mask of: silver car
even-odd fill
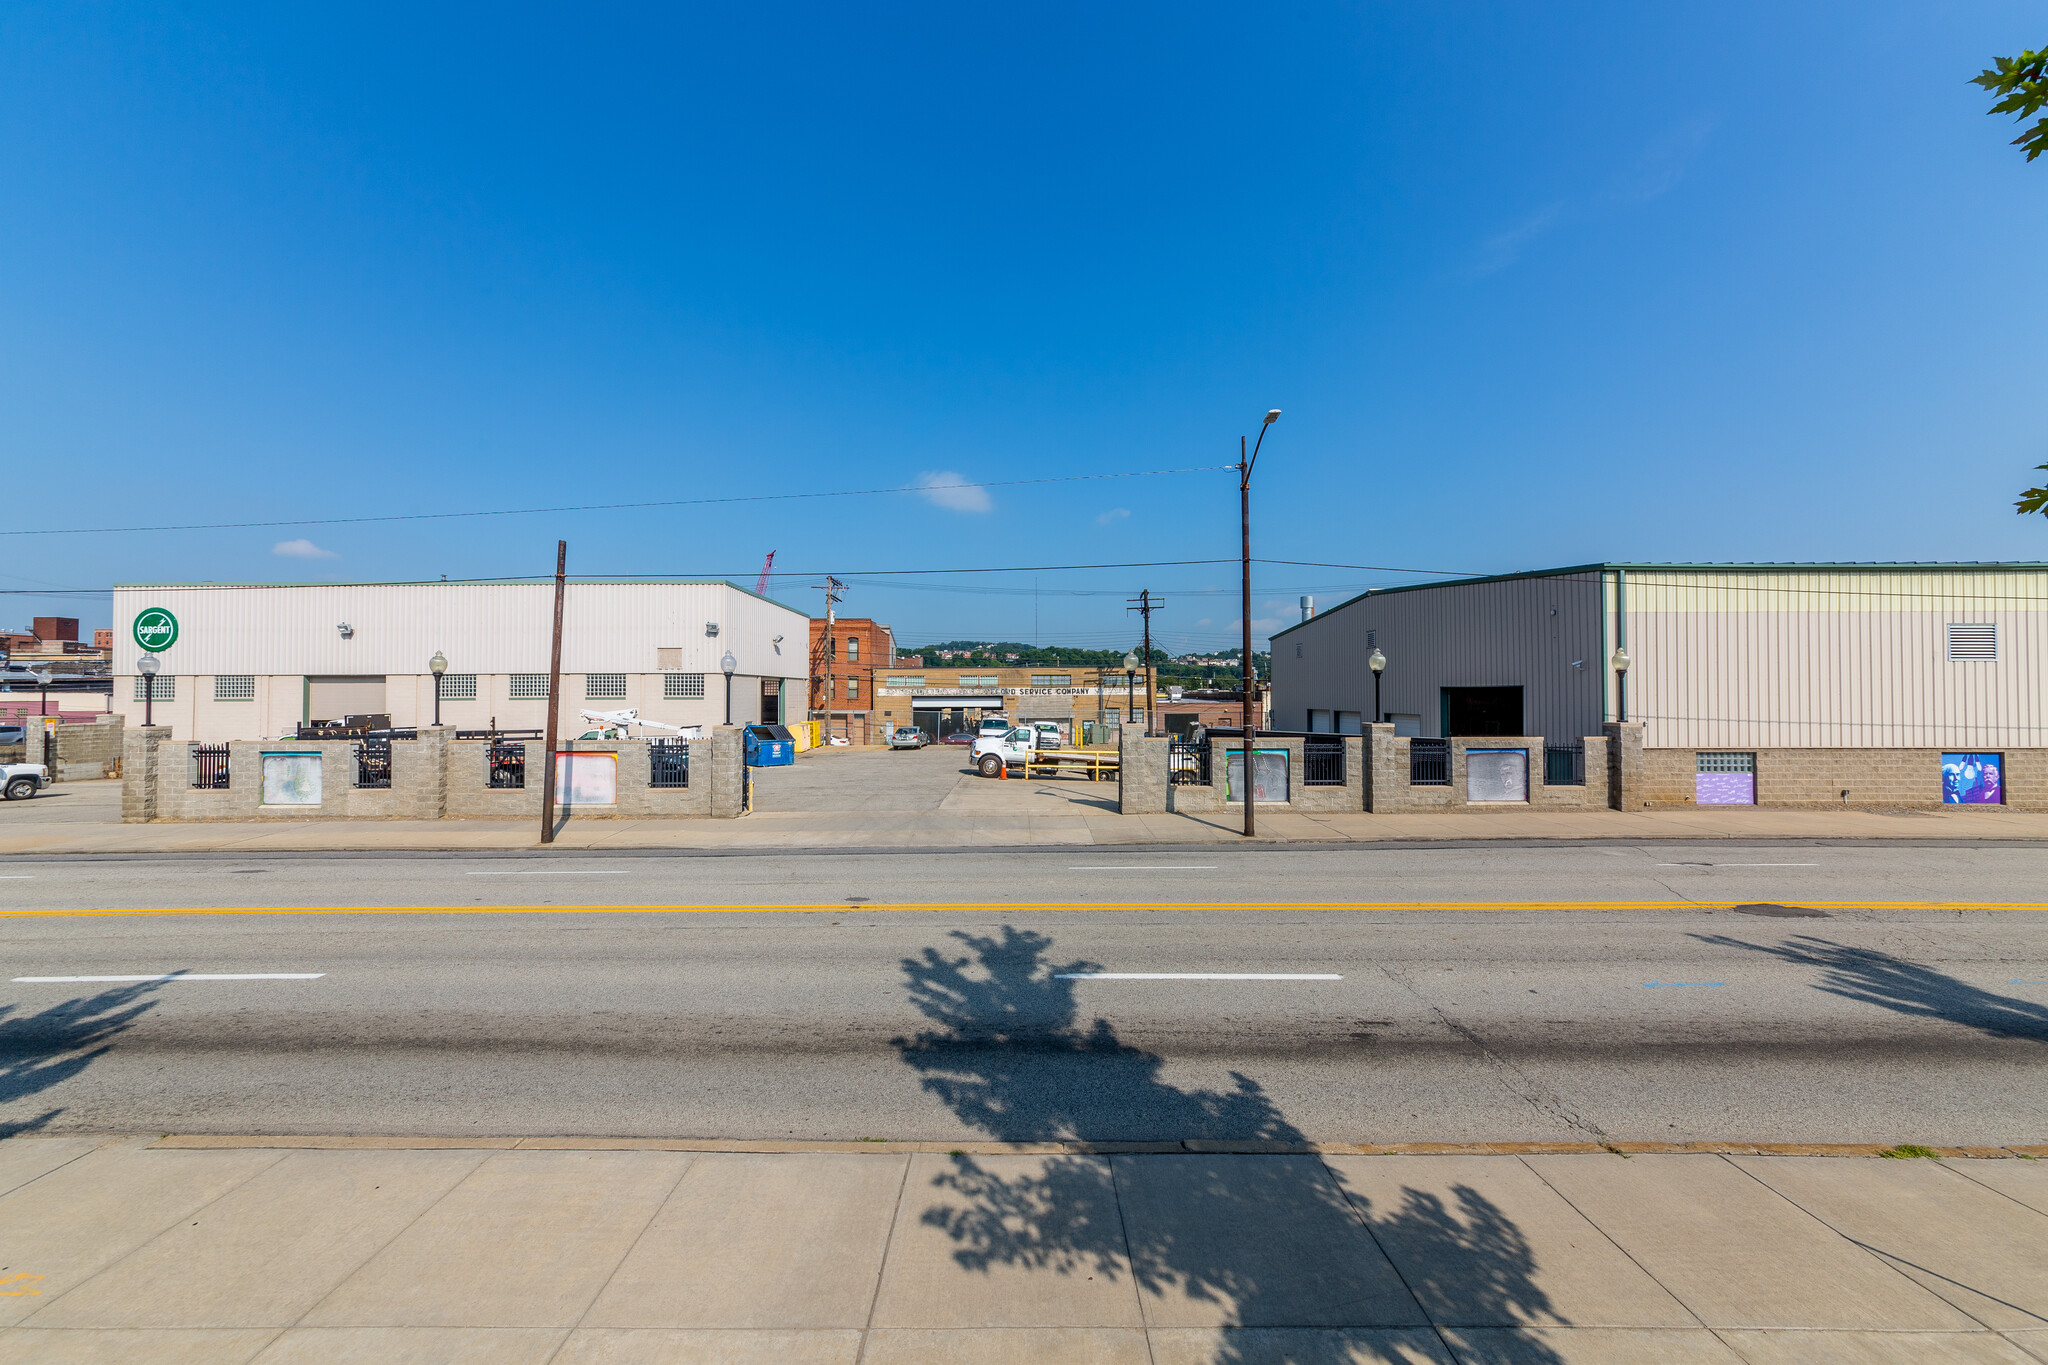
[[[930,743],[929,737],[920,729],[913,727],[899,727],[890,736],[887,746],[893,749],[921,749]]]

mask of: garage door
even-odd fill
[[[308,678],[307,721],[340,720],[349,715],[373,715],[386,713],[386,678],[382,676],[316,676]]]

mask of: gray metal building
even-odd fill
[[[1640,721],[1645,749],[2013,749],[2041,747],[2048,732],[2048,563],[1635,565],[1604,563],[1367,592],[1272,636],[1273,723],[1277,729],[1354,732],[1376,707],[1368,658],[1376,647],[1386,658],[1378,709],[1401,735],[1539,735],[1558,742],[1601,733],[1603,721]],[[1627,652],[1626,713],[1612,657],[1619,646]]]

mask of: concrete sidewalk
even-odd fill
[[[927,809],[762,810],[737,820],[568,819],[553,846],[563,849],[789,850],[1244,843],[1239,813],[1121,815],[1113,785],[1059,780],[991,782],[974,777]],[[1273,843],[1379,843],[1496,840],[1914,839],[1939,842],[2048,840],[2048,812],[2019,812],[1996,808],[1895,812],[1724,807],[1626,812],[1513,811],[1433,814],[1300,814],[1264,807],[1257,814],[1259,841]],[[245,823],[121,825],[118,782],[63,783],[35,800],[0,804],[0,854],[316,851],[486,851],[537,848],[534,822],[493,820],[381,821],[281,820]]]
[[[1379,1361],[1469,1365],[2024,1362],[2048,1360],[2048,1162],[1695,1155],[1092,1154],[1012,1148],[970,1152],[602,1150],[602,1144],[336,1144],[323,1148],[88,1138],[16,1138],[0,1144],[0,1357],[12,1362],[469,1362],[474,1365],[696,1362],[910,1365],[1070,1361],[1115,1365]]]

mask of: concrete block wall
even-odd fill
[[[423,731],[419,740],[392,742],[392,784],[389,788],[357,789],[355,741],[232,742],[229,746],[229,787],[222,789],[192,787],[198,765],[190,744],[169,742],[170,727],[130,730],[122,753],[124,822],[492,818],[539,820],[544,772],[542,744],[529,742],[525,787],[499,790],[488,786],[488,744],[452,740],[449,730]],[[740,815],[743,745],[739,728],[720,727],[710,740],[693,744],[689,788],[652,788],[649,745],[641,741],[563,741],[559,751],[618,755],[617,805],[569,807],[573,819],[734,816]],[[322,800],[315,806],[265,806],[261,800],[264,753],[319,753],[322,763]],[[729,798],[721,804],[721,776]]]
[[[1164,813],[1167,809],[1169,784],[1168,777],[1169,739],[1164,737],[1145,737],[1133,727],[1119,727],[1123,730],[1119,748],[1119,810],[1125,814]]]
[[[1585,785],[1544,783],[1546,742],[1542,736],[1453,738],[1451,746],[1451,780],[1448,786],[1410,786],[1410,739],[1393,735],[1391,725],[1377,724],[1366,726],[1371,747],[1369,810],[1378,813],[1419,812],[1454,810],[1488,812],[1540,809],[1565,810],[1605,808],[1609,803],[1609,743],[1606,737],[1585,738]],[[1527,802],[1468,802],[1468,752],[1471,749],[1527,749],[1529,785]]]
[[[1255,807],[1298,812],[1357,812],[1365,810],[1368,770],[1366,742],[1363,736],[1345,736],[1344,784],[1340,786],[1309,786],[1306,782],[1305,755],[1306,741],[1298,737],[1275,738],[1256,736],[1255,749],[1286,749],[1289,756],[1289,800],[1257,802]],[[1228,752],[1243,746],[1238,736],[1217,736],[1213,741],[1211,784],[1166,785],[1166,740],[1145,742],[1160,744],[1157,775],[1147,771],[1144,780],[1153,789],[1166,791],[1164,806],[1147,806],[1147,810],[1165,809],[1185,813],[1241,808],[1241,803],[1226,801],[1225,777]],[[1132,798],[1127,795],[1123,810],[1133,814]]]
[[[1943,808],[1940,773],[1942,750],[1922,748],[1880,749],[1818,748],[1756,749],[1756,801],[1759,806],[1858,808]],[[1651,806],[1682,806],[1695,804],[1697,749],[1644,750],[1644,804]],[[2005,809],[2048,810],[2048,748],[2005,750]],[[1957,810],[1996,810],[1994,806],[1952,806]]]
[[[52,782],[106,779],[119,775],[123,751],[124,717],[113,713],[90,722],[62,724],[57,728],[54,761],[49,764]],[[28,747],[32,752],[40,747],[32,743]]]

